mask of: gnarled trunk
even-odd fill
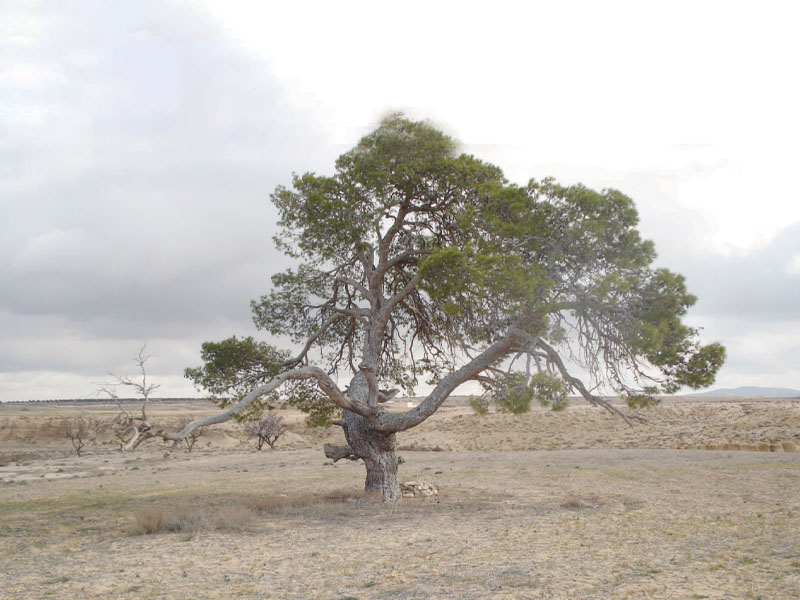
[[[396,502],[401,496],[397,475],[398,467],[398,460],[396,452],[396,438],[394,433],[388,433],[380,432],[369,429],[366,419],[358,414],[345,410],[342,417],[344,433],[353,455],[364,460],[367,471],[365,485],[366,494],[381,498],[383,502]]]

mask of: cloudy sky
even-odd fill
[[[292,171],[331,172],[334,161],[391,110],[430,120],[462,142],[465,150],[500,165],[514,182],[553,174],[563,182],[622,189],[638,203],[643,234],[656,242],[660,264],[684,274],[700,300],[689,316],[707,341],[723,341],[730,355],[715,387],[758,385],[800,388],[800,199],[793,177],[800,162],[800,90],[795,68],[800,45],[786,2],[531,2],[521,9],[516,2],[236,2],[231,0],[134,2],[6,0],[0,10],[0,401],[89,397],[108,372],[133,373],[132,358],[145,341],[153,357],[147,365],[163,396],[194,395],[182,368],[198,365],[201,341],[255,333],[249,319],[249,300],[267,292],[270,274],[286,265],[270,244],[276,216],[267,198],[276,185],[289,183]]]

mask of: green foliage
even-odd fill
[[[521,372],[513,372],[507,375],[493,385],[487,384],[492,391],[493,401],[501,412],[516,414],[523,414],[530,411],[534,398],[544,407],[549,407],[555,411],[565,410],[569,403],[567,395],[570,391],[570,386],[560,377],[549,372],[541,371],[529,377]]]
[[[288,353],[263,342],[257,342],[251,337],[240,339],[234,336],[219,342],[204,342],[201,347],[201,359],[205,362],[202,367],[185,369],[185,377],[191,380],[199,388],[207,391],[216,396],[230,396],[233,401],[239,400],[256,386],[269,380],[282,371],[282,364],[288,357]],[[221,406],[227,406],[228,398],[220,399]]]
[[[532,376],[528,385],[531,389],[534,396],[542,406],[549,407],[556,411],[560,411],[566,409],[569,403],[567,395],[570,390],[569,386],[562,378],[547,372],[542,371]]]
[[[251,337],[240,339],[235,336],[219,342],[206,342],[202,344],[201,355],[204,366],[185,369],[185,377],[193,381],[196,387],[209,393],[211,401],[223,408],[240,400],[253,389],[268,382],[285,369],[285,363],[290,354],[263,342],[257,342]],[[284,402],[307,413],[306,422],[311,426],[324,426],[329,425],[337,409],[334,403],[317,389],[316,385],[304,381],[288,382],[279,392],[261,397],[236,416],[239,421],[257,420],[265,408],[272,408]]]
[[[292,384],[290,395],[287,404],[296,408],[306,413],[305,422],[308,427],[326,427],[331,425],[333,419],[339,415],[339,409],[325,394],[321,393],[314,382],[308,381],[300,381]]]
[[[507,376],[495,392],[494,400],[500,412],[515,414],[523,414],[529,412],[534,395],[533,389],[526,384],[526,378],[524,374],[517,373],[513,373]]]
[[[488,413],[489,405],[489,399],[484,396],[477,396],[473,395],[469,397],[469,402],[470,406],[475,413],[479,415],[485,415]]]
[[[655,386],[646,386],[638,393],[630,393],[623,395],[627,405],[631,408],[649,408],[657,405],[660,401],[656,395],[659,392],[659,388]]]
[[[529,378],[513,373],[491,391],[501,411],[516,413],[528,411],[533,398],[557,410],[565,407],[572,377],[561,357],[576,358],[595,383],[606,384],[638,406],[651,403],[657,394],[710,385],[725,358],[720,344],[701,345],[696,330],[681,322],[696,299],[687,290],[683,276],[653,266],[655,247],[638,233],[638,215],[632,200],[616,189],[593,190],[581,185],[562,186],[552,179],[532,180],[524,187],[508,182],[499,168],[458,151],[455,141],[429,124],[392,115],[337,160],[333,175],[295,174],[291,187],[278,187],[271,197],[281,217],[275,243],[284,253],[299,260],[298,266],[273,276],[271,291],[252,303],[255,326],[273,335],[287,337],[304,351],[296,363],[287,363],[288,355],[269,346],[235,338],[204,349],[205,367],[186,370],[187,377],[213,394],[237,398],[284,369],[309,362],[310,351],[331,375],[351,376],[365,360],[374,364],[379,382],[412,390],[420,376],[433,383],[458,369],[465,356],[474,356],[512,336],[515,344],[491,367],[500,368],[524,355],[544,372]],[[328,423],[335,411],[333,405],[308,382],[284,392],[316,422]]]

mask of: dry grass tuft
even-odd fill
[[[571,496],[561,503],[562,508],[570,510],[581,510],[593,508],[596,508],[599,504],[596,498],[585,500],[575,496]]]
[[[214,512],[193,508],[177,507],[173,508],[155,507],[143,507],[136,511],[133,521],[127,531],[130,536],[173,532],[194,533],[203,530],[238,531],[246,530],[252,523],[254,512],[245,506],[235,505],[222,508]]]
[[[360,497],[345,488],[324,493],[307,493],[291,496],[282,495],[254,496],[246,497],[219,508],[199,508],[146,506],[137,510],[127,532],[131,536],[173,532],[192,533],[203,530],[211,530],[239,532],[249,530],[257,514],[285,514],[295,509],[323,509],[352,501]]]
[[[134,515],[133,521],[128,530],[129,535],[154,534],[168,532],[195,532],[208,527],[208,520],[202,512],[194,509],[176,508],[171,509],[160,507],[141,507]]]
[[[165,530],[166,516],[164,509],[153,507],[144,507],[136,511],[134,516],[134,520],[128,532],[132,535],[153,534],[161,532]]]
[[[222,531],[245,531],[251,527],[255,514],[253,509],[243,504],[235,504],[235,505],[224,507],[214,514],[211,519],[212,524],[214,529]]]

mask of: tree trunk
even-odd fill
[[[380,497],[383,502],[396,502],[401,496],[397,475],[398,467],[398,459],[396,453],[396,441],[395,434],[379,432],[369,429],[366,419],[358,414],[345,410],[342,419],[345,436],[354,455],[364,460],[366,470],[365,493],[369,496]]]

